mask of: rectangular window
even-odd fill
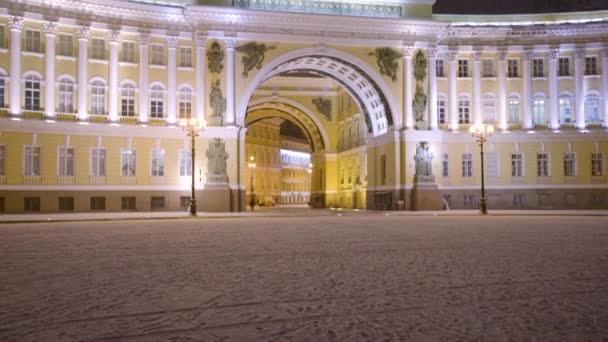
[[[568,57],[560,57],[558,60],[558,75],[561,76],[570,76],[570,61]]]
[[[28,30],[26,30],[25,41],[25,47],[24,51],[33,52],[39,52],[41,51],[40,44],[40,38],[41,36],[40,31]]]
[[[519,77],[518,70],[518,60],[516,59],[509,59],[508,62],[508,77],[513,78]]]
[[[192,174],[192,164],[191,151],[187,149],[181,149],[179,152],[179,168],[180,176],[184,177],[187,176],[191,176]]]
[[[587,56],[585,59],[585,75],[596,75],[598,74],[597,65],[597,57],[595,56]]]
[[[516,124],[520,122],[520,107],[519,98],[515,97],[511,96],[513,97],[509,97],[508,101],[509,119],[509,123],[511,123]]]
[[[564,154],[564,176],[569,177],[577,176],[576,175],[576,154],[572,152],[569,152]]]
[[[152,150],[151,163],[151,175],[154,176],[164,176],[165,154],[165,150],[156,149]]]
[[[464,195],[464,207],[468,209],[472,209],[476,208],[476,199],[475,195],[467,194],[469,195]]]
[[[483,59],[482,62],[482,71],[483,77],[494,77],[494,72],[493,59]]]
[[[74,198],[72,197],[59,197],[58,200],[58,210],[61,211],[73,211],[74,209]]]
[[[381,185],[385,185],[386,181],[386,156],[383,154],[380,159],[381,163],[380,164],[380,183]]]
[[[439,59],[437,60],[436,61],[436,76],[439,77],[445,77],[444,66],[444,60]]]
[[[130,63],[134,63],[135,61],[135,43],[133,42],[124,41],[122,44],[121,57],[121,61]]]
[[[593,154],[592,152],[591,164],[592,172],[592,176],[604,176],[604,154],[599,152],[594,152]]]
[[[24,153],[24,176],[40,176],[40,146],[36,146],[26,145]]]
[[[520,153],[515,153],[511,155],[512,167],[512,177],[523,177],[523,155]]]
[[[4,213],[5,211],[5,199],[4,197],[0,197],[0,213]]]
[[[459,59],[458,62],[458,77],[469,77],[468,66],[468,60],[464,59]]]
[[[0,25],[0,48],[4,48],[5,46],[5,27],[2,25]]]
[[[135,176],[136,172],[136,153],[135,149],[121,149],[121,176]]]
[[[59,147],[58,160],[58,176],[74,176],[74,147]]]
[[[180,62],[179,66],[184,67],[192,67],[192,48],[190,47],[180,47],[179,51],[180,53]]]
[[[547,177],[550,175],[549,170],[549,157],[548,153],[538,153],[537,156],[537,176],[540,177]]]
[[[24,200],[24,211],[29,212],[39,212],[40,210],[40,198],[38,197],[25,197]]]
[[[93,210],[105,210],[106,208],[105,197],[91,197],[90,200],[90,209]]]
[[[90,164],[90,176],[106,176],[105,167],[105,152],[106,152],[104,148],[92,148],[90,156],[91,157]]]
[[[160,210],[165,209],[165,197],[151,197],[151,210]]]
[[[546,124],[545,109],[545,99],[543,98],[538,98],[533,100],[533,123],[536,125],[542,125]]]
[[[121,197],[121,209],[124,210],[136,210],[136,197],[132,196],[127,196],[125,197]]]
[[[439,124],[445,124],[446,122],[446,109],[445,100],[443,99],[438,99],[437,104],[437,112],[438,116]]]
[[[461,124],[469,124],[470,122],[470,111],[469,100],[466,98],[462,98],[459,100],[458,107],[459,118],[458,123]]]
[[[92,39],[91,48],[91,58],[95,59],[104,60],[105,58],[105,40],[103,39],[98,38],[94,38]]]
[[[6,157],[5,152],[6,154],[6,149],[4,145],[0,145],[0,176],[4,176],[6,174],[5,167],[5,161]]]
[[[462,177],[472,177],[473,175],[473,163],[472,154],[470,153],[464,153],[466,154],[462,154]]]
[[[498,155],[496,152],[489,152],[486,154],[487,160],[487,176],[490,177],[497,177],[499,176],[499,172]]]
[[[542,59],[534,59],[533,62],[533,77],[544,77],[544,60]]]
[[[525,206],[525,194],[514,194],[513,197],[513,208],[520,209],[524,208]]]
[[[150,57],[150,64],[153,65],[163,65],[163,59],[164,49],[162,45],[154,44],[152,46],[151,44]]]
[[[191,197],[189,196],[180,196],[180,209],[184,210],[189,209],[190,205],[190,201]]]
[[[447,153],[443,153],[442,156],[442,176],[444,177],[448,177],[449,175],[449,162],[448,155]]]
[[[59,37],[59,48],[58,55],[63,56],[73,56],[73,36],[68,34],[60,34]]]

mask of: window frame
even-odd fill
[[[564,159],[564,176],[567,177],[576,177],[578,174],[577,161],[577,157],[575,152],[566,152],[565,151],[563,161]],[[568,157],[572,157],[573,158],[568,158]]]
[[[550,177],[551,175],[551,169],[550,154],[547,152],[537,152],[537,177]],[[543,158],[540,157],[543,156]]]
[[[467,59],[461,58],[463,59],[458,59],[458,78],[466,78],[470,77],[469,68],[469,60]]]
[[[106,158],[107,152],[105,147],[98,146],[96,147],[91,147],[89,153],[89,175],[92,177],[105,177],[107,173],[106,171],[107,165]]]
[[[60,177],[71,177],[75,176],[75,150],[73,146],[57,146],[57,175]],[[71,157],[67,152],[71,150]]]
[[[22,168],[24,176],[41,176],[41,154],[42,150],[40,145],[24,145],[23,164],[23,168]],[[30,153],[27,152],[29,148]]]
[[[461,158],[461,177],[464,178],[472,178],[474,174],[473,165],[473,158],[472,153],[468,152],[464,153],[462,153]]]
[[[165,177],[165,164],[166,166],[165,159],[166,155],[165,154],[165,150],[160,148],[156,148],[151,150],[150,155],[150,176],[155,177]]]
[[[121,148],[120,153],[121,158],[120,161],[120,171],[122,177],[135,177],[137,170],[137,156],[135,148]]]
[[[523,153],[519,152],[515,152],[511,153],[511,176],[515,178],[520,178],[525,176],[524,171],[525,173],[524,166],[524,157]]]
[[[106,60],[106,43],[104,38],[98,37],[95,37],[91,38],[91,59],[100,60]]]
[[[41,49],[42,41],[42,35],[40,30],[36,29],[27,28],[24,35],[25,43],[23,47],[23,51],[27,52],[40,53],[42,52],[42,47]],[[29,37],[28,34],[32,34]]]
[[[58,49],[57,54],[58,56],[73,57],[74,55],[74,38],[73,34],[65,33],[60,33],[58,36]]]
[[[594,177],[601,177],[605,176],[605,154],[602,152],[597,151],[595,152],[591,152],[591,176]],[[599,171],[600,172],[596,172],[596,165],[597,167],[597,171]]]

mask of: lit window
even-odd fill
[[[469,100],[467,97],[461,96],[458,103],[459,120],[459,124],[469,124],[470,122],[470,113]]]
[[[512,169],[512,177],[523,177],[523,155],[520,153],[515,153],[511,155]]]
[[[188,149],[181,149],[179,152],[179,168],[180,176],[184,177],[187,176],[191,176],[192,174],[192,162],[191,151]]]
[[[437,103],[437,110],[438,120],[439,124],[445,124],[447,120],[446,119],[446,102],[444,98],[438,98]]]
[[[5,81],[6,75],[1,73],[0,74],[0,108],[4,107],[5,103]]]
[[[122,42],[121,59],[121,61],[126,62],[132,63],[135,62],[135,44],[134,42],[130,42],[124,41],[126,42]]]
[[[533,62],[533,77],[544,77],[544,63],[543,59],[534,59]]]
[[[24,176],[40,176],[40,146],[26,145],[24,153]]]
[[[589,95],[585,100],[584,106],[585,112],[585,120],[589,123],[597,123],[601,121],[600,114],[600,98],[596,95]]]
[[[178,90],[179,96],[179,118],[190,118],[192,109],[192,92],[188,87],[183,87]]]
[[[163,59],[164,49],[162,45],[154,44],[152,46],[151,44],[150,64],[155,65],[163,65]]]
[[[93,59],[97,59],[101,60],[105,59],[105,40],[103,39],[98,38],[94,38],[92,39],[91,52],[91,58]]]
[[[508,99],[509,122],[509,123],[516,124],[520,122],[520,104],[519,97],[516,95],[511,95]]]
[[[180,53],[180,64],[178,64],[182,67],[192,67],[192,48],[190,47],[180,47],[179,51]]]
[[[568,177],[576,176],[577,167],[576,162],[576,154],[572,152],[569,152],[564,154],[564,174],[567,178]]]
[[[571,123],[572,121],[572,104],[571,97],[568,95],[563,95],[559,97],[559,107],[560,119],[561,123]]]
[[[60,34],[59,37],[59,48],[58,55],[63,56],[73,56],[73,36],[68,34]]]
[[[121,149],[121,176],[136,176],[136,150],[132,149]]]
[[[151,117],[156,118],[163,118],[163,94],[164,92],[162,86],[156,85],[151,88],[150,95],[150,113]]]
[[[537,176],[540,177],[547,177],[550,175],[549,168],[550,163],[549,162],[549,155],[550,154],[542,152],[544,153],[538,153],[537,156]]]
[[[470,153],[464,153],[466,154],[462,154],[462,177],[472,177],[473,173],[473,163],[472,154]]]
[[[135,116],[135,110],[134,106],[135,100],[135,89],[133,85],[127,83],[122,86],[121,92],[121,116]]]
[[[494,77],[494,73],[493,60],[491,59],[483,59],[482,64],[482,70],[483,77]]]
[[[40,31],[28,30],[26,30],[25,41],[25,47],[24,51],[33,52],[40,52]]]
[[[585,59],[585,75],[596,75],[598,74],[597,65],[597,57],[595,56],[587,56]]]
[[[58,164],[58,176],[74,176],[74,147],[67,147],[63,146],[59,147]]]
[[[536,125],[542,125],[546,124],[545,109],[545,99],[542,97],[537,97],[533,99],[533,123]]]
[[[495,115],[496,117],[496,112],[495,99],[493,95],[489,94],[483,97],[483,105],[484,119],[484,123],[495,123],[496,120]]]
[[[570,76],[570,61],[568,57],[560,57],[558,60],[558,75],[561,76]]]
[[[518,68],[518,60],[516,59],[509,59],[508,62],[508,67],[507,74],[508,72],[508,77],[513,78],[519,77]]]
[[[101,115],[105,114],[105,84],[99,80],[94,80],[91,85],[91,114]]]
[[[70,79],[66,78],[59,79],[58,88],[59,102],[59,106],[58,111],[64,113],[73,113],[73,103],[74,87],[74,83]]]
[[[442,156],[442,176],[444,177],[448,177],[449,175],[449,170],[448,155],[447,153],[443,153]]]
[[[437,60],[436,61],[436,76],[439,77],[445,77],[444,66],[444,60],[439,59]]]
[[[593,152],[592,155],[591,162],[592,176],[604,176],[604,154],[599,152]]]
[[[165,150],[156,149],[152,150],[151,163],[151,175],[161,177],[159,176],[164,176],[165,156]]]
[[[464,59],[459,59],[458,62],[458,77],[469,77],[468,66],[468,60]]]
[[[27,110],[40,110],[40,78],[34,75],[28,75],[25,80],[25,104],[24,108]]]
[[[105,163],[105,152],[106,152],[104,148],[91,148],[91,160],[90,165],[91,169],[90,176],[106,176]]]

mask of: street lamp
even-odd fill
[[[255,203],[254,188],[254,182],[253,184],[254,178],[254,171],[256,167],[254,156],[250,156],[250,163],[249,161],[248,166],[250,169],[250,175],[251,193],[251,197],[250,201],[251,209],[252,213],[254,210]]]
[[[481,193],[480,210],[481,214],[487,214],[487,208],[485,194],[484,171],[484,144],[487,140],[494,132],[494,127],[491,125],[485,125],[482,124],[478,125],[472,125],[469,129],[469,133],[473,136],[480,147],[481,165]]]
[[[199,135],[199,131],[205,130],[207,124],[206,120],[202,119],[193,118],[187,119],[188,118],[183,118],[179,120],[179,125],[183,131],[187,132],[187,135],[191,137],[191,189],[190,208],[190,212],[191,216],[196,216],[197,214],[195,192],[195,138]]]

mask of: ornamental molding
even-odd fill
[[[138,44],[141,45],[145,45],[147,46],[149,44],[151,35],[150,32],[140,32],[138,36]]]
[[[575,58],[577,59],[581,59],[585,57],[585,49],[583,48],[576,48],[574,51]]]
[[[108,43],[119,43],[120,39],[120,31],[118,30],[112,30],[107,33],[107,37]]]
[[[473,61],[476,62],[480,62],[481,60],[482,54],[483,56],[483,51],[478,49],[475,49],[472,54]]]
[[[79,26],[76,31],[79,40],[87,40],[89,37],[90,27],[88,26]]]
[[[427,49],[428,57],[430,59],[435,59],[437,58],[438,50],[436,47],[431,47]]]
[[[558,59],[560,53],[560,49],[549,49],[548,54],[548,56],[550,60],[554,60]]]
[[[534,54],[534,50],[530,48],[525,48],[523,51],[524,60],[527,61],[529,61],[532,57],[533,59]]]
[[[601,49],[601,54],[603,58],[608,58],[608,47],[605,47]]]
[[[9,19],[9,24],[10,30],[16,30],[20,31],[23,29],[24,25],[24,18],[19,16],[10,16]]]
[[[206,33],[201,31],[197,31],[194,33],[193,40],[196,47],[206,48],[207,44],[208,37]]]
[[[446,51],[446,55],[449,62],[454,62],[456,61],[458,56],[458,52],[457,51],[449,50],[451,51]]]
[[[170,49],[176,49],[179,44],[179,37],[175,36],[168,36],[167,38],[166,36],[167,47]]]
[[[508,50],[505,48],[499,48],[497,51],[496,56],[497,54],[497,59],[504,62],[508,54]]]
[[[223,39],[225,46],[225,48],[228,50],[234,50],[236,47],[238,43],[238,39],[234,36],[227,36]]]
[[[56,36],[58,32],[57,22],[48,21],[43,23],[42,28],[45,34],[45,35],[49,35]]]

